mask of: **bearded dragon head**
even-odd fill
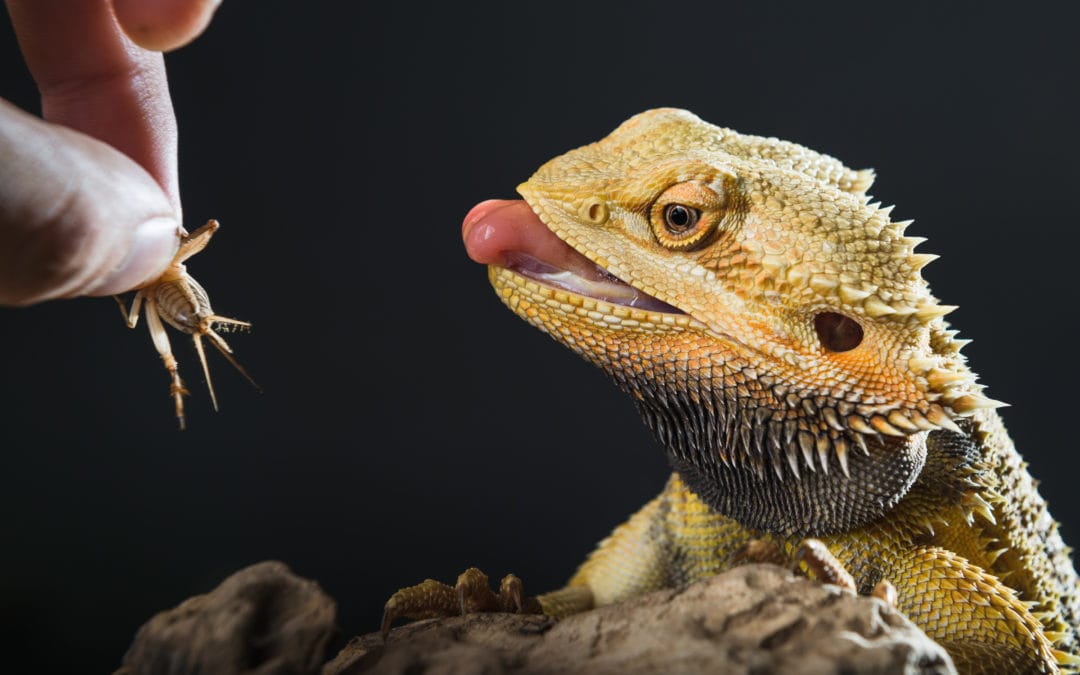
[[[905,494],[923,466],[927,433],[962,433],[957,419],[1000,404],[984,397],[958,351],[963,344],[942,318],[954,309],[933,297],[919,270],[937,256],[914,252],[922,238],[904,236],[910,222],[892,222],[889,211],[866,197],[873,172],[850,170],[835,159],[789,142],[741,134],[706,123],[687,111],[660,108],[632,117],[601,141],[573,150],[546,163],[518,190],[546,228],[574,251],[577,263],[547,261],[524,245],[491,262],[490,277],[501,298],[518,314],[608,372],[634,398],[651,429],[691,488],[715,507],[751,527],[789,533],[818,534],[854,527],[883,514]]]

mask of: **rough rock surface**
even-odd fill
[[[385,645],[376,633],[355,638],[323,669],[323,675],[398,674],[571,674],[748,673],[852,674],[861,673],[956,673],[947,653],[899,613],[879,601],[792,575],[788,570],[770,565],[748,565],[677,591],[660,591],[620,604],[577,615],[558,622],[536,615],[482,614],[419,622],[393,630]]]
[[[154,617],[139,630],[116,675],[179,674],[247,675],[474,674],[580,674],[817,673],[956,673],[947,654],[904,617],[877,600],[813,582],[773,565],[747,565],[683,589],[651,593],[621,604],[583,613],[558,622],[538,615],[480,614],[407,624],[392,631],[385,645],[378,633],[356,637],[329,663],[327,651],[338,636],[334,602],[313,582],[296,577],[281,562],[264,562],[237,572],[208,594],[196,596]]]
[[[328,657],[327,649],[339,633],[335,623],[336,606],[315,582],[296,577],[282,562],[268,561],[245,568],[229,577],[210,593],[190,598],[174,608],[157,614],[141,627],[115,675],[176,675],[197,673],[211,675],[305,675],[318,673]]]

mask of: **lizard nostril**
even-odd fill
[[[580,208],[580,214],[587,220],[594,224],[599,225],[607,221],[609,214],[609,210],[606,202],[598,198],[591,198]]]
[[[833,352],[844,352],[853,349],[859,345],[863,338],[863,328],[854,320],[841,314],[833,312],[822,312],[815,317],[814,322],[815,329],[822,345],[826,349]]]

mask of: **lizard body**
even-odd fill
[[[466,221],[464,236],[472,258],[489,265],[489,278],[501,300],[521,317],[607,372],[632,399],[676,470],[663,492],[601,543],[563,589],[537,597],[539,608],[555,617],[702,578],[731,567],[752,542],[766,542],[790,556],[808,536],[822,541],[865,593],[883,579],[895,585],[897,606],[949,651],[961,672],[1053,672],[1079,664],[1080,593],[1069,551],[990,400],[959,353],[963,343],[943,318],[953,308],[939,303],[918,271],[935,257],[913,250],[921,241],[865,195],[874,176],[796,144],[716,127],[683,110],[657,109],[633,117],[603,139],[550,160],[518,189],[527,202],[480,207]],[[422,615],[422,591],[400,592],[388,604],[388,615]]]

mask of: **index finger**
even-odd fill
[[[24,57],[41,93],[43,115],[47,120],[81,131],[113,146],[139,163],[152,175],[169,197],[178,215],[180,210],[177,170],[177,129],[168,88],[162,54],[137,47],[121,30],[107,0],[7,0],[8,9]]]

